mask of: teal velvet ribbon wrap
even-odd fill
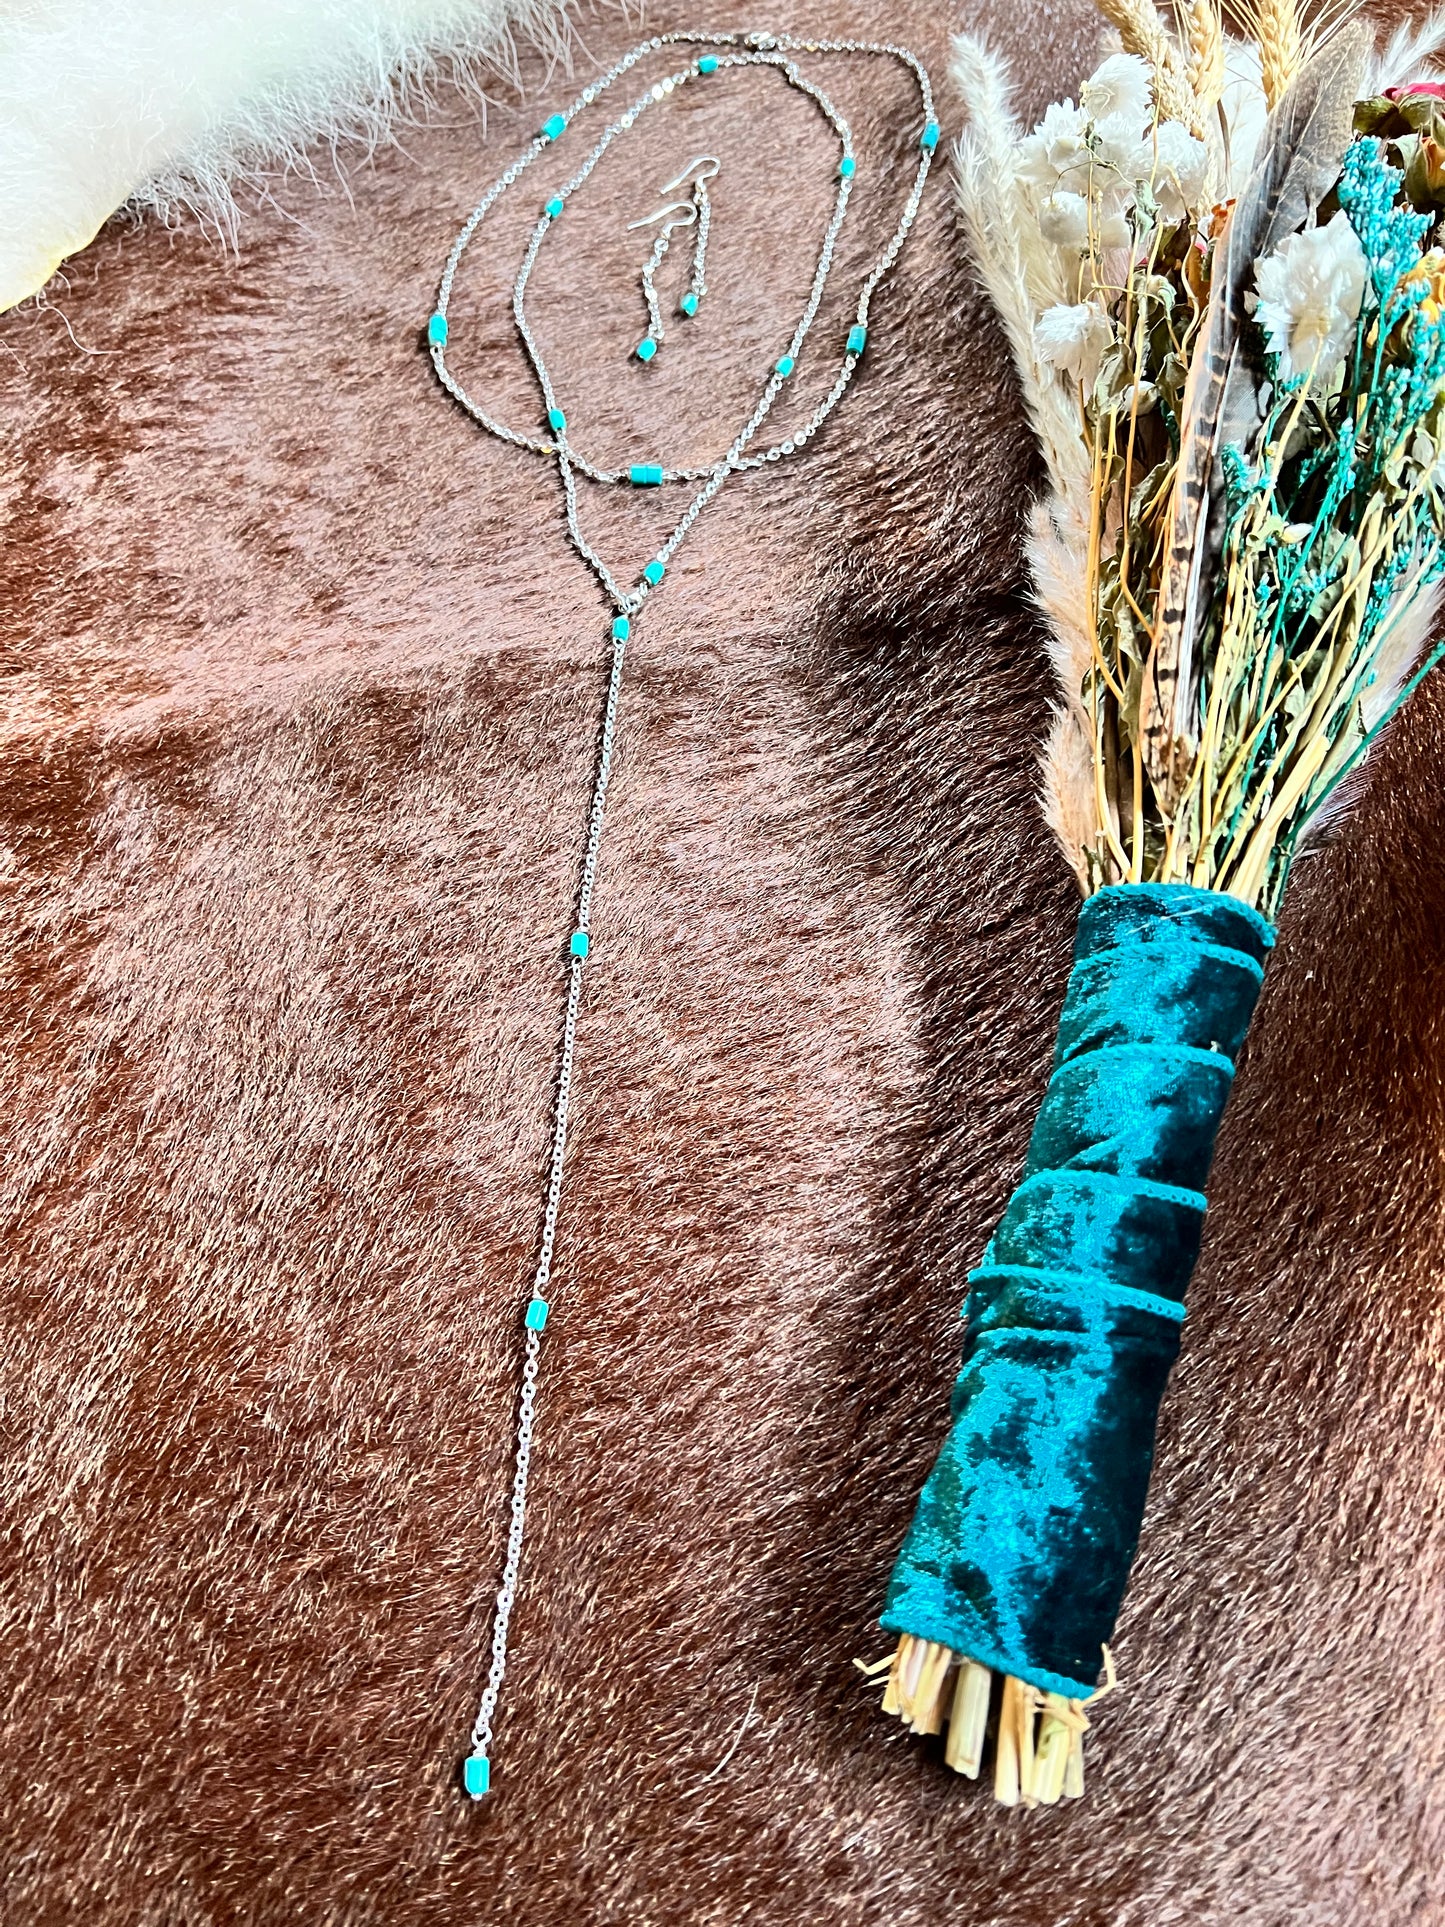
[[[1136,1548],[1152,1461],[1158,1407],[1178,1349],[1186,1286],[1199,1252],[1213,1144],[1274,936],[1266,920],[1236,899],[1187,885],[1108,886],[1084,902],[1050,1082],[1031,1140],[1025,1172],[969,1285],[965,1359],[952,1396],[953,1425],[925,1486],[892,1576],[882,1626],[943,1644],[980,1663],[1070,1698],[1093,1691]]]

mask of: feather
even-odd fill
[[[1177,798],[1194,752],[1186,724],[1193,695],[1195,649],[1204,591],[1220,541],[1219,517],[1210,513],[1220,453],[1228,445],[1245,446],[1262,419],[1258,383],[1243,351],[1246,305],[1256,263],[1302,225],[1332,185],[1351,134],[1353,106],[1364,83],[1370,46],[1367,30],[1357,24],[1338,35],[1307,63],[1280,101],[1267,127],[1262,156],[1217,245],[1209,309],[1186,389],[1170,533],[1141,707],[1144,755],[1151,781],[1168,809]]]
[[[1438,71],[1440,56],[1445,47],[1445,8],[1435,12],[1419,23],[1403,25],[1396,30],[1372,64],[1372,77],[1367,84],[1367,91],[1378,94],[1386,88],[1428,78]]]
[[[1387,623],[1387,638],[1375,664],[1376,679],[1360,709],[1360,724],[1369,735],[1384,725],[1397,705],[1408,678],[1418,667],[1435,637],[1445,591],[1438,583],[1422,587],[1414,585],[1397,599]],[[1308,817],[1297,846],[1297,856],[1312,854],[1328,843],[1361,796],[1368,782],[1369,758],[1361,758],[1344,778],[1331,787]]]
[[[307,147],[317,140],[376,146],[419,99],[443,63],[466,78],[514,68],[510,33],[519,28],[563,51],[564,9],[542,0],[309,0],[252,0],[225,6],[199,6],[185,0],[34,0],[18,8],[0,6],[0,312],[41,289],[65,257],[86,245],[109,216],[126,203],[166,213],[188,206],[227,238],[235,232],[233,182],[304,162]]]
[[[1396,598],[1383,626],[1384,640],[1374,662],[1374,680],[1361,707],[1361,723],[1369,733],[1379,727],[1396,706],[1402,688],[1436,634],[1444,592],[1439,582],[1421,585],[1413,581]]]
[[[1225,78],[1219,113],[1210,129],[1210,138],[1220,149],[1218,170],[1219,200],[1236,200],[1243,191],[1252,174],[1265,129],[1268,112],[1264,98],[1260,57],[1256,47],[1228,37],[1225,44]]]

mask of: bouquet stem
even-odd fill
[[[994,1676],[1000,1680],[994,1790],[1003,1804],[1050,1805],[1082,1786],[1083,1707],[1093,1698],[1137,1541],[1152,1460],[1157,1409],[1178,1347],[1185,1289],[1198,1253],[1213,1144],[1273,938],[1267,921],[1234,897],[1181,883],[1108,886],[1084,903],[1050,1084],[1033,1133],[1025,1173],[970,1284],[965,1357],[953,1398],[953,1424],[926,1484],[893,1573],[882,1625],[899,1635],[882,1706],[922,1735],[950,1729],[947,1762],[972,1778],[979,1773]]]
[[[1030,1808],[1083,1796],[1083,1737],[1091,1725],[1083,1708],[1115,1686],[1113,1667],[1106,1648],[1106,1684],[1086,1700],[1045,1692],[1013,1676],[1002,1676],[996,1727],[994,1793],[1000,1804]],[[904,1635],[892,1656],[881,1710],[898,1717],[916,1734],[937,1734],[947,1727],[945,1763],[967,1778],[980,1777],[996,1678],[992,1670],[957,1654],[940,1644]]]

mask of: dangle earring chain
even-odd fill
[[[692,271],[689,287],[679,301],[678,312],[687,317],[695,316],[706,289],[706,256],[712,217],[712,204],[707,183],[721,172],[721,162],[716,156],[702,155],[692,160],[661,192],[668,193],[683,185],[692,177],[695,235]]]
[[[556,464],[569,537],[580,559],[592,570],[610,606],[609,667],[578,881],[564,956],[565,994],[537,1259],[530,1296],[519,1312],[520,1374],[508,1531],[491,1621],[489,1668],[462,1773],[464,1790],[476,1800],[489,1791],[493,1726],[506,1669],[510,1625],[520,1577],[538,1383],[562,1193],[584,971],[592,951],[591,925],[606,800],[620,715],[624,659],[635,621],[697,520],[730,478],[794,456],[817,434],[847,391],[866,347],[871,296],[892,268],[913,225],[940,135],[928,75],[911,51],[894,45],[850,40],[796,39],[788,35],[673,33],[651,37],[584,89],[569,109],[553,114],[467,217],[445,263],[426,338],[441,386],[485,429],[507,443],[545,457]],[[614,469],[594,461],[578,447],[526,311],[527,285],[541,249],[614,140],[679,88],[742,70],[777,77],[813,103],[839,141],[833,204],[803,309],[762,379],[758,399],[721,454],[704,464],[668,466],[651,456]],[[922,113],[916,164],[893,232],[861,284],[852,319],[810,414],[783,439],[763,449],[754,445],[786,380],[793,375],[823,298],[857,169],[851,133],[842,114],[797,62],[799,54],[881,57],[903,64],[917,88]],[[512,290],[512,316],[537,382],[545,435],[505,426],[474,401],[448,366],[449,310],[458,269],[469,242],[494,203],[638,62],[660,55],[682,62],[642,91],[608,124],[568,180],[545,202],[531,232]],[[599,484],[647,488],[686,483],[690,497],[670,533],[634,583],[622,584],[582,530],[577,476]],[[714,156],[692,162],[663,193],[692,180],[692,199],[663,207],[637,226],[665,219],[642,274],[650,331],[635,352],[648,361],[664,336],[654,283],[676,225],[696,229],[692,281],[678,306],[691,316],[702,298],[711,207],[706,184],[719,170]]]
[[[694,181],[693,191],[696,214],[694,249],[691,280],[688,289],[679,301],[679,312],[688,317],[695,316],[706,289],[706,255],[712,219],[712,205],[707,183],[719,171],[720,163],[712,161],[712,176],[699,172]]]
[[[641,272],[640,280],[649,320],[648,332],[633,352],[644,364],[653,358],[664,339],[664,331],[654,279],[669,249],[673,227],[694,224],[699,217],[695,202],[674,202],[657,209],[654,213],[628,224],[630,230],[649,225],[661,218],[663,224]]]
[[[695,231],[692,277],[687,291],[678,303],[678,312],[688,317],[695,315],[706,288],[705,274],[706,252],[711,223],[711,201],[706,183],[720,172],[721,164],[717,157],[705,155],[694,159],[659,191],[666,196],[692,181],[692,202],[666,202],[650,214],[628,224],[629,232],[660,220],[664,223],[639,277],[649,320],[648,333],[633,352],[644,364],[652,359],[665,339],[655,279],[670,246],[673,228],[691,225]]]

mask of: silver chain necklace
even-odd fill
[[[440,383],[483,428],[506,442],[555,460],[564,492],[567,530],[574,547],[596,576],[612,605],[611,660],[569,955],[568,979],[539,1255],[523,1323],[523,1351],[508,1535],[492,1620],[491,1661],[462,1774],[465,1791],[476,1800],[488,1792],[493,1725],[506,1667],[509,1629],[520,1573],[539,1365],[563,1179],[583,971],[591,946],[591,910],[619,711],[624,659],[634,620],[699,516],[731,476],[791,456],[813,438],[844,395],[866,344],[870,297],[894,264],[914,221],[939,137],[928,75],[911,51],[887,44],[766,34],[678,34],[657,35],[625,55],[610,71],[584,89],[568,110],[553,114],[468,216],[448,256],[426,335]],[[785,352],[777,358],[752,413],[724,455],[710,466],[670,468],[650,461],[615,470],[599,467],[571,442],[564,412],[525,312],[532,267],[555,224],[617,136],[632,128],[642,113],[685,86],[750,66],[771,69],[815,104],[840,140],[836,195],[808,296]],[[763,452],[750,447],[795,367],[822,300],[858,166],[848,125],[833,103],[797,66],[797,53],[883,56],[903,63],[918,85],[922,110],[916,171],[896,228],[864,281],[834,381],[803,427]],[[573,121],[643,60],[671,49],[684,49],[684,62],[641,92],[603,132],[570,179],[547,202],[531,233],[513,289],[512,314],[540,388],[548,436],[529,436],[497,421],[471,398],[447,366],[448,312],[455,276],[467,245],[489,210],[535,159],[566,134]],[[681,482],[697,485],[689,505],[634,587],[622,588],[580,528],[576,475],[598,483],[642,487]]]

